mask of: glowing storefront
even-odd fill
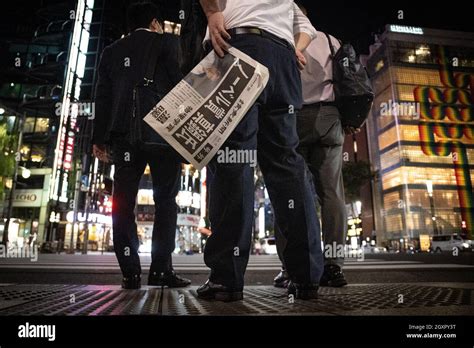
[[[378,243],[400,248],[417,247],[421,235],[460,234],[472,239],[474,228],[473,188],[472,181],[474,170],[474,33],[469,33],[407,27],[411,30],[400,30],[400,26],[388,26],[386,31],[372,48],[367,66],[372,78],[376,94],[373,114],[368,123],[371,162],[377,174],[373,187],[375,218]]]

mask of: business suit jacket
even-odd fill
[[[166,95],[182,78],[179,63],[179,38],[171,34],[159,34],[145,30],[137,30],[104,49],[99,66],[95,97],[95,111],[94,128],[92,140],[92,144],[104,144],[110,142],[112,135],[126,138],[130,130],[130,125],[133,109],[133,90],[136,85],[142,82],[145,75],[152,49],[160,50],[156,67],[153,86],[160,95]],[[152,48],[153,38],[157,35],[161,35],[161,43]]]

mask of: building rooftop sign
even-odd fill
[[[406,26],[394,25],[390,25],[390,31],[393,32],[398,33],[402,33],[418,35],[424,35],[424,31],[423,28],[418,27]]]

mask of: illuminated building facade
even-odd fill
[[[449,234],[456,234],[472,239],[474,228],[473,181],[474,167],[474,33],[469,33],[397,26],[391,25],[372,48],[367,66],[376,92],[376,97],[372,114],[367,123],[370,155],[372,166],[377,174],[373,184],[374,210],[378,244],[383,244],[397,249],[418,248],[420,237]]]

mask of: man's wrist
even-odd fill
[[[209,11],[205,13],[207,18],[209,19],[209,18],[215,14],[220,13],[222,13],[222,11],[218,10],[212,10],[210,11]]]
[[[222,12],[222,10],[220,8],[218,0],[200,0],[201,5],[206,16],[208,18],[217,13]]]

